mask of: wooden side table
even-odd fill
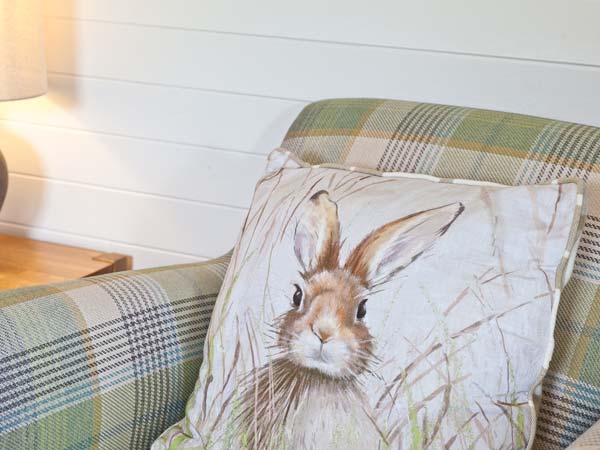
[[[80,278],[132,269],[132,257],[114,253],[104,253],[92,250],[57,244],[3,234],[0,234],[0,290],[64,281],[69,279]]]

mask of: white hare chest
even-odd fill
[[[286,421],[285,432],[291,447],[296,450],[323,450],[376,448],[380,437],[367,414],[369,407],[360,396],[347,392],[331,392],[331,386],[311,389]]]

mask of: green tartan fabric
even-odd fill
[[[570,446],[569,445],[568,450],[596,450],[600,449],[600,422],[598,422],[589,429]]]
[[[229,261],[229,256],[207,262],[147,270],[117,273],[58,284],[0,292],[0,450],[65,449],[146,449],[165,428],[183,417],[186,402],[193,389],[200,366],[204,339],[216,297]]]
[[[568,450],[598,450],[600,447],[600,422],[598,422],[588,430],[570,446]]]
[[[563,292],[557,320],[555,354],[543,386],[535,450],[564,449],[596,421],[600,419],[600,247],[600,128],[522,115],[459,107],[376,99],[335,99],[317,102],[306,106],[287,133],[282,145],[310,164],[334,163],[380,170],[421,173],[443,178],[457,178],[483,180],[511,185],[547,182],[560,177],[577,177],[587,181],[588,213],[572,279]]]

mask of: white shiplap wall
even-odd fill
[[[11,169],[11,185],[6,205],[0,213],[0,231],[134,255],[136,268],[215,257],[231,247],[250,200],[252,188],[264,165],[264,154],[277,145],[294,117],[308,101],[330,97],[385,97],[500,109],[600,125],[600,0],[548,1],[409,1],[305,0],[301,2],[222,0],[46,0],[50,93],[42,98],[0,105],[0,144]]]

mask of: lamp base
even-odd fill
[[[8,185],[8,171],[6,162],[0,150],[0,210],[1,208],[6,196]]]

